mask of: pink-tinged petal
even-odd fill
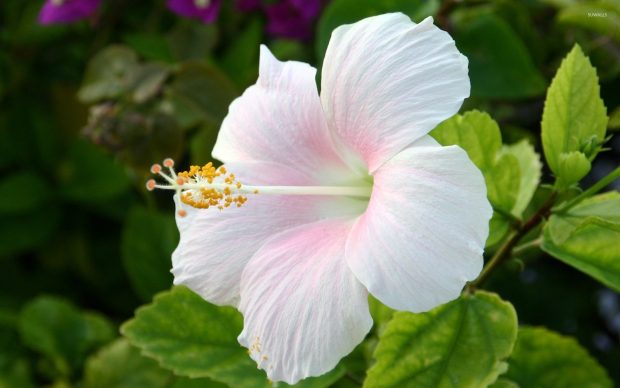
[[[100,4],[101,0],[67,0],[60,4],[55,4],[52,0],[47,0],[41,9],[38,18],[38,22],[41,24],[57,24],[70,23],[82,19],[87,18],[96,12]]]
[[[322,375],[334,368],[340,359],[352,351],[364,338],[372,326],[372,320],[369,313],[366,290],[349,270],[344,257],[345,243],[352,221],[332,220],[318,222],[282,232],[267,243],[259,250],[248,264],[242,275],[240,311],[244,314],[244,329],[239,338],[239,342],[249,349],[250,355],[273,381],[284,381],[292,385],[305,377]]]
[[[196,209],[181,203],[175,196],[177,210],[182,209],[188,214],[184,217],[177,216],[177,223],[180,233],[180,242],[172,256],[174,283],[185,285],[208,301],[220,305],[237,305],[239,297],[239,286],[242,272],[246,264],[258,249],[270,238],[281,231],[328,217],[348,216],[352,219],[363,211],[357,202],[351,199],[315,196],[287,196],[259,195],[248,195],[248,202],[239,208],[232,206],[221,211],[215,208],[207,209]],[[240,182],[252,181],[257,184],[288,185],[306,185],[309,179],[288,167],[275,164],[256,163],[234,163],[225,165],[229,171],[234,172]]]
[[[334,148],[322,110],[315,82],[316,69],[306,64],[298,62],[278,62],[265,46],[261,46],[260,63],[260,75],[257,83],[246,90],[243,95],[231,104],[228,115],[224,120],[213,153],[214,157],[226,163],[238,161],[261,161],[274,162],[292,166],[324,183],[334,183],[344,176],[350,175]]]
[[[439,123],[458,111],[464,99],[469,96],[468,60],[457,50],[451,37],[445,32],[434,26],[430,17],[418,24],[413,23],[406,15],[394,13],[368,18],[353,24],[339,27],[333,33],[325,56],[322,74],[321,100],[331,127],[340,137],[344,143],[358,153],[372,172],[390,158],[430,131]]]
[[[476,278],[482,267],[483,262],[482,253],[489,230],[488,223],[493,212],[486,196],[486,187],[482,175],[462,149],[456,146],[442,147],[427,135],[384,164],[374,175],[374,187],[368,208],[355,224],[347,242],[347,262],[357,277],[375,297],[394,309],[416,312],[426,311],[458,297],[465,283]]]

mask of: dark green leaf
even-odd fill
[[[369,371],[364,386],[369,388],[380,387],[394,387],[485,386],[495,381],[499,375],[506,370],[506,364],[503,360],[509,356],[513,347],[517,332],[517,319],[515,311],[511,304],[500,299],[497,295],[484,292],[478,292],[472,295],[466,294],[460,298],[426,313],[416,314],[401,312],[397,313],[381,336],[375,352],[376,363]]]
[[[134,207],[127,218],[122,237],[122,255],[123,263],[133,287],[143,300],[150,300],[155,293],[170,288],[172,281],[172,277],[170,273],[171,263],[171,255],[178,241],[178,234],[173,216],[169,216],[149,211],[139,207]]]
[[[545,92],[546,82],[539,70],[535,67],[529,53],[521,40],[506,22],[493,14],[471,10],[456,17],[456,29],[454,36],[458,47],[469,60],[469,73],[471,78],[472,88],[471,94],[476,97],[491,98],[518,99],[538,96]]]
[[[86,203],[93,203],[105,201],[120,194],[129,187],[129,179],[123,168],[97,147],[85,141],[79,140],[74,143],[70,149],[68,160],[60,168],[59,174],[64,184],[60,191],[68,199]]]
[[[115,336],[115,331],[109,322],[101,316],[93,313],[81,312],[69,303],[61,299],[42,296],[32,301],[25,306],[20,314],[19,329],[24,344],[47,357],[52,361],[54,366],[59,373],[67,377],[73,372],[79,370],[86,356],[93,350],[111,340]]]
[[[45,180],[36,173],[27,171],[12,174],[5,177],[0,183],[0,198],[3,198],[0,202],[0,215],[20,213],[33,210],[43,205],[50,200],[52,193]]]
[[[501,385],[494,384],[493,388],[517,386],[523,388],[561,387],[566,388],[601,388],[612,387],[613,385],[604,369],[572,338],[559,335],[543,328],[532,328],[527,327],[519,329],[517,341],[513,352],[509,359],[509,370],[501,379],[507,382]],[[514,385],[509,385],[510,381]]]
[[[155,361],[140,354],[139,350],[133,347],[124,339],[119,339],[104,348],[88,359],[84,372],[83,388],[131,388],[138,387],[161,388],[167,387],[173,378],[170,372],[158,366]]]
[[[619,43],[620,43],[620,5],[618,2],[613,0],[604,0],[600,1],[591,1],[572,4],[560,11],[557,17],[558,22],[565,25],[574,26],[589,30],[604,36],[607,36]]]
[[[242,329],[243,324],[241,315],[232,308],[213,306],[185,287],[177,287],[169,291],[157,295],[152,304],[138,309],[134,318],[123,325],[120,330],[133,344],[141,349],[145,355],[154,358],[164,367],[174,371],[177,375],[191,377],[207,377],[227,384],[233,387],[269,387],[265,374],[256,368],[256,364],[249,358],[246,350],[239,345],[237,338]]]

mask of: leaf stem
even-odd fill
[[[530,241],[514,247],[512,252],[512,256],[514,257],[519,256],[530,250],[534,248],[538,248],[541,246],[542,242],[542,237],[541,239],[540,237]]]
[[[557,207],[552,209],[552,212],[557,213],[561,213],[566,211],[570,209],[578,204],[583,200],[595,194],[620,177],[620,166],[619,166],[589,188],[571,200],[562,204]]]
[[[492,272],[512,256],[513,251],[520,240],[528,233],[542,222],[549,214],[557,196],[557,192],[552,192],[545,202],[529,219],[512,230],[508,237],[505,241],[486,264],[478,278],[469,284],[468,288],[473,289],[477,288],[486,281]]]

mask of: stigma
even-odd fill
[[[191,166],[187,171],[175,172],[174,167],[174,161],[168,158],[163,161],[163,166],[155,163],[151,168],[151,173],[160,175],[167,183],[162,185],[154,179],[147,180],[146,187],[149,191],[156,189],[174,190],[177,194],[181,203],[197,209],[203,209],[216,208],[220,210],[230,207],[242,207],[247,201],[246,190],[233,173],[227,171],[224,166],[216,167],[210,162],[202,166]],[[182,208],[176,213],[182,217],[187,216],[187,211]],[[254,194],[258,194],[258,190],[253,190]],[[164,168],[168,169],[168,173],[164,172]]]

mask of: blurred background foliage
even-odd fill
[[[612,131],[620,129],[620,4],[615,0],[440,1],[436,0],[335,0],[325,2],[310,39],[297,40],[266,33],[266,15],[258,10],[242,13],[233,0],[224,0],[218,19],[209,25],[170,14],[163,1],[104,1],[100,12],[89,20],[67,25],[42,26],[36,23],[41,1],[4,0],[0,4],[0,355],[0,387],[64,386],[220,386],[176,378],[149,359],[140,357],[118,334],[118,326],[132,316],[135,309],[171,285],[170,255],[179,237],[173,220],[173,204],[167,193],[146,193],[144,186],[150,164],[171,156],[182,165],[206,163],[229,103],[257,78],[259,44],[266,43],[278,58],[307,61],[319,68],[332,30],[339,25],[384,12],[401,11],[418,21],[430,15],[455,38],[458,48],[469,58],[472,93],[462,110],[477,109],[489,112],[500,124],[505,143],[515,143],[527,137],[540,151],[540,123],[545,91],[561,60],[575,43],[579,43],[597,69]],[[620,382],[620,296],[583,274],[539,253],[512,264],[491,280],[490,287],[515,305],[522,324],[543,325],[558,332],[573,335],[605,366],[614,380]],[[620,139],[616,136],[597,160],[584,186],[597,180],[619,164]],[[132,380],[124,380],[123,370],[132,372]],[[551,181],[548,170],[542,180]],[[347,362],[356,363],[355,353]],[[346,387],[346,376],[338,384]]]

